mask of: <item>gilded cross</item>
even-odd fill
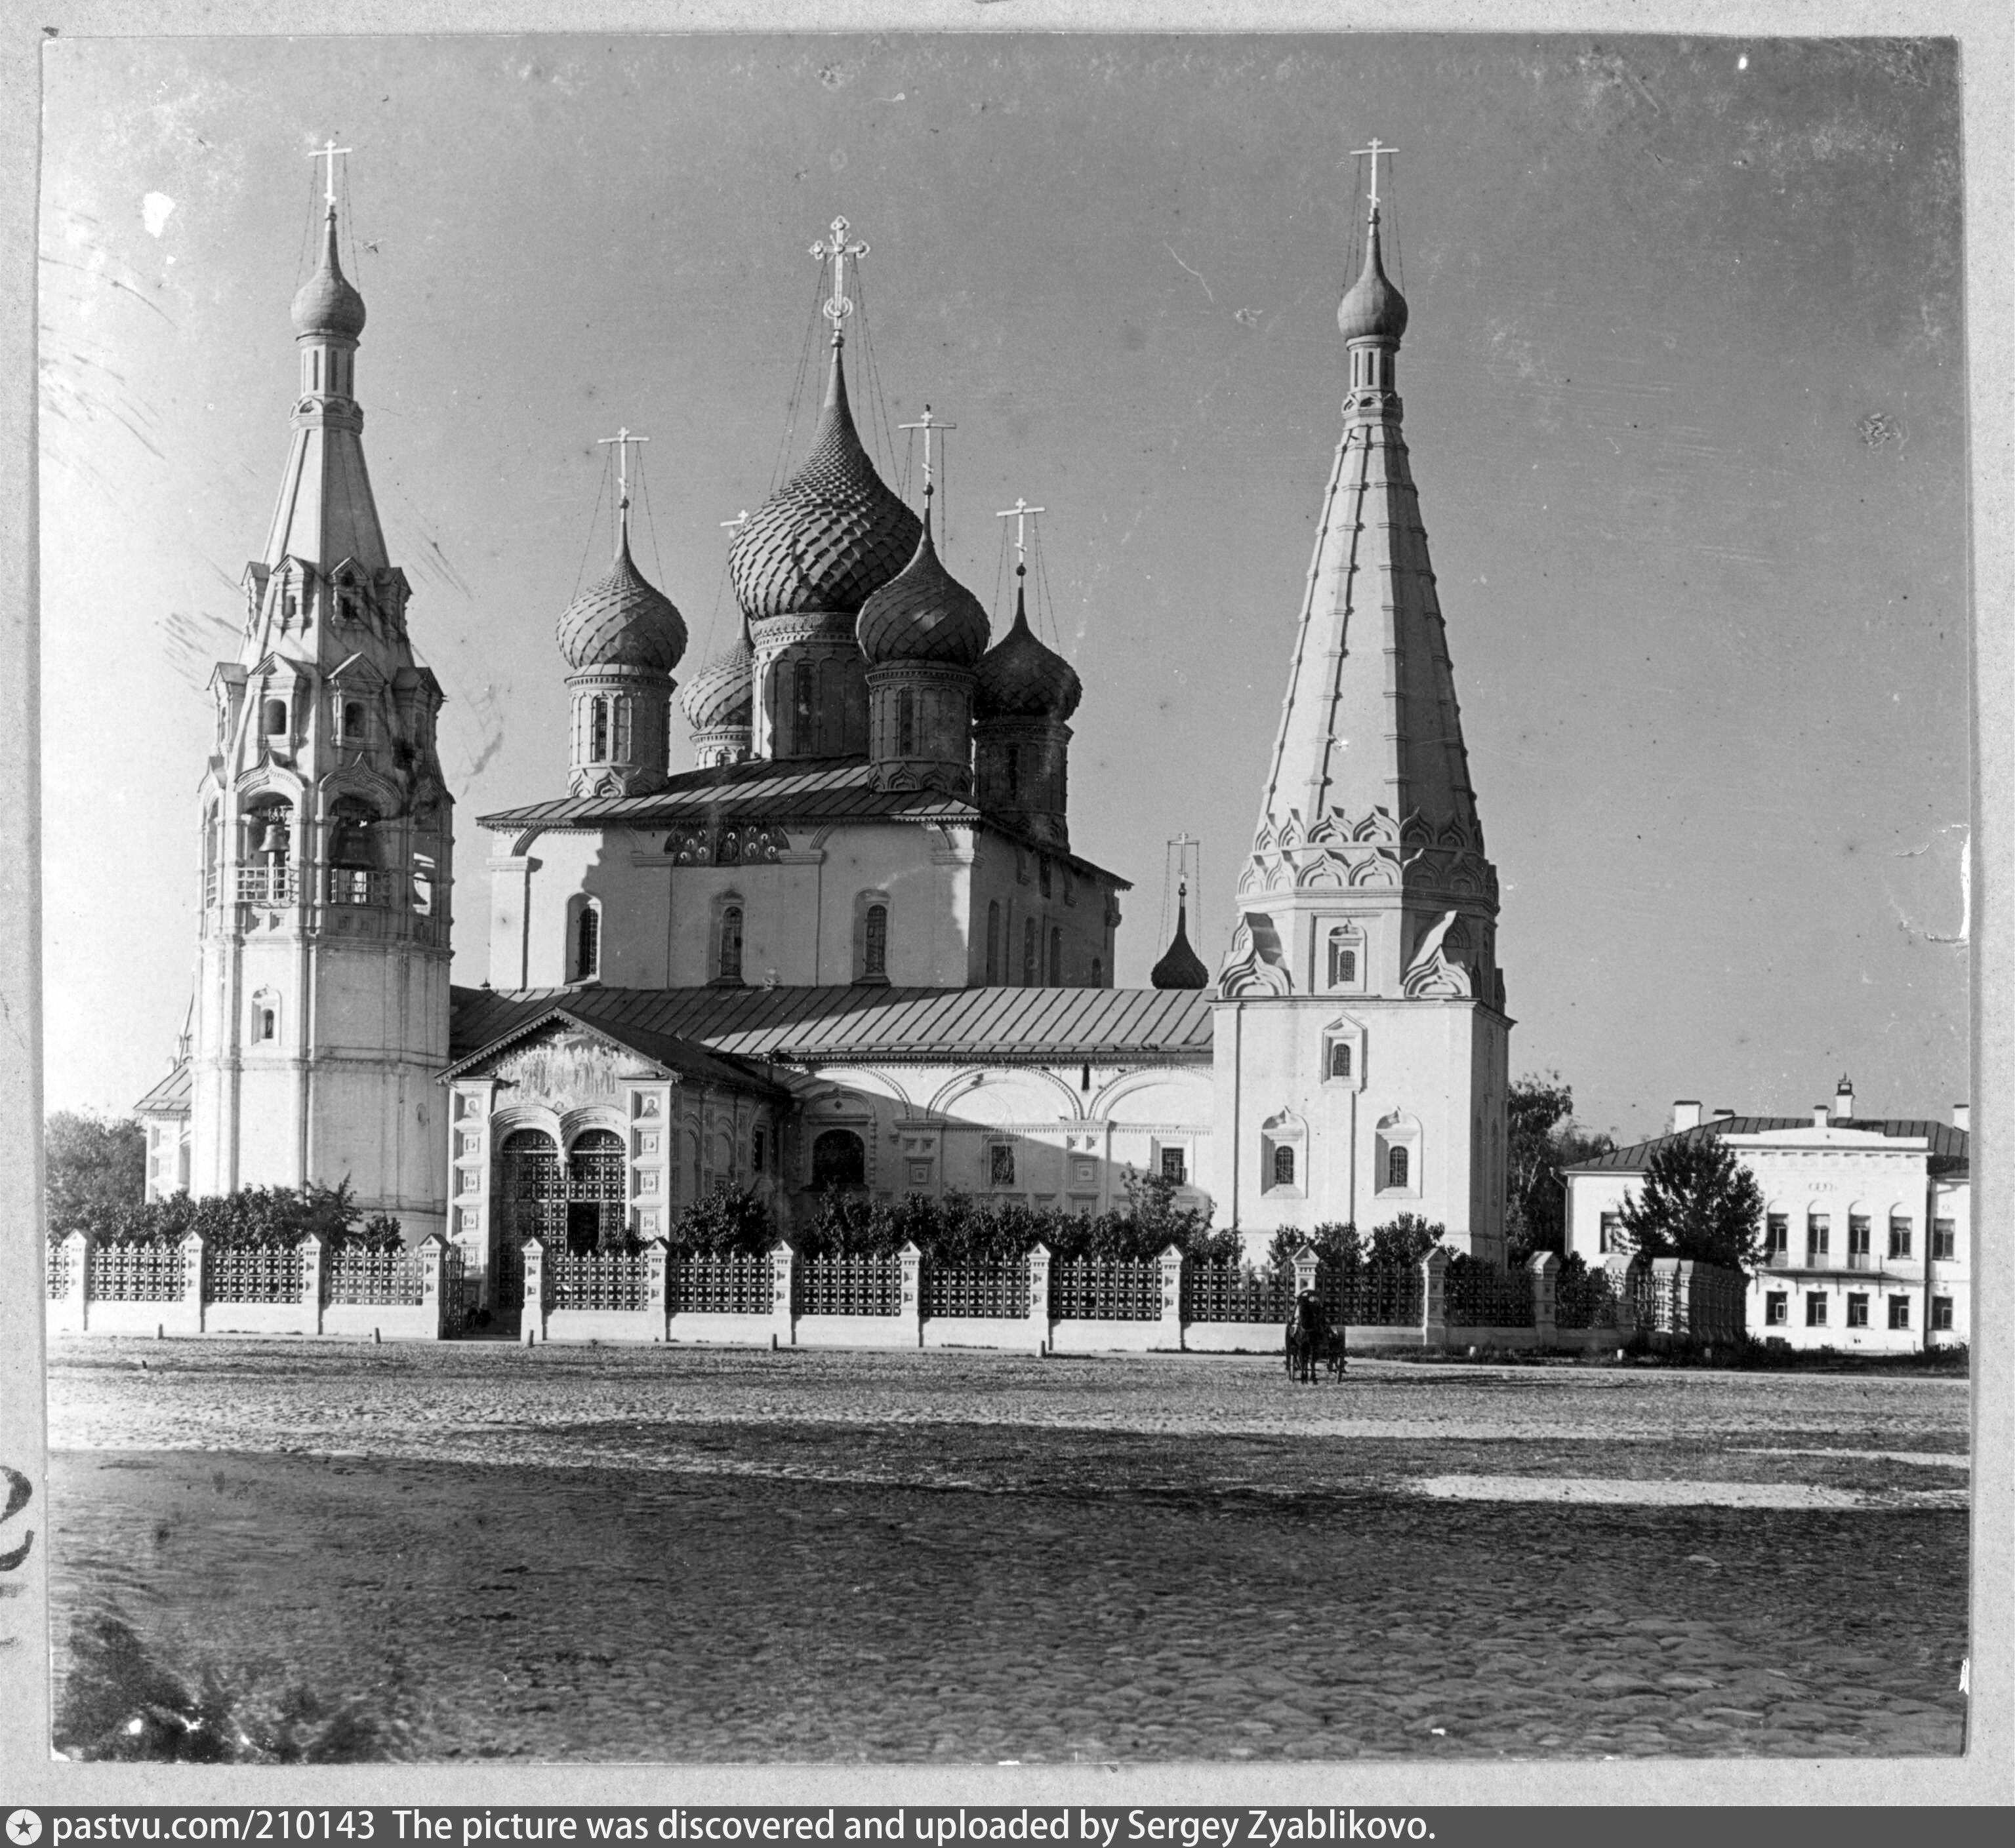
[[[927,402],[918,422],[897,426],[903,430],[921,430],[924,436],[923,469],[925,496],[929,496],[933,491],[933,472],[932,437],[934,432],[956,429],[957,425],[935,418],[930,405]]]
[[[1378,204],[1378,162],[1381,157],[1390,157],[1399,150],[1385,145],[1374,135],[1368,148],[1352,151],[1356,156],[1369,156],[1371,161],[1370,196],[1370,206],[1375,214]]]
[[[870,253],[870,246],[864,241],[849,242],[850,224],[842,215],[832,221],[828,237],[810,246],[809,253],[822,264],[830,260],[833,266],[832,291],[822,310],[831,323],[835,340],[841,337],[844,318],[852,312],[853,305],[844,292],[845,264],[849,257],[857,261]]]
[[[334,160],[338,155],[347,155],[354,150],[348,148],[337,148],[331,137],[321,149],[311,150],[308,156],[311,159],[325,160],[328,163],[325,177],[325,203],[332,212],[337,202],[333,185]]]
[[[1015,517],[1017,522],[1015,543],[1018,556],[1018,573],[1025,569],[1025,525],[1028,516],[1047,511],[1045,508],[1029,505],[1023,497],[1018,496],[1014,507],[997,511],[996,518]]]
[[[648,443],[650,438],[634,436],[623,425],[615,437],[598,440],[598,446],[615,445],[618,447],[619,496],[623,505],[627,507],[628,502],[627,463],[628,446]]]

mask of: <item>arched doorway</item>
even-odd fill
[[[627,1236],[626,1151],[623,1137],[613,1131],[597,1129],[584,1131],[576,1137],[569,1150],[566,1172],[566,1248],[572,1253],[623,1248]]]
[[[551,1136],[537,1129],[519,1129],[507,1135],[500,1146],[497,1211],[497,1232],[495,1269],[490,1306],[494,1312],[513,1317],[522,1306],[523,1291],[523,1243],[536,1235],[551,1249],[564,1226],[566,1195],[557,1144]]]
[[[821,1132],[814,1142],[812,1184],[814,1190],[843,1187],[860,1187],[866,1186],[864,1144],[860,1135],[850,1130],[835,1129]]]

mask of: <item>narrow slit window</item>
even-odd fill
[[[906,757],[914,755],[916,749],[916,716],[914,694],[907,688],[899,694],[897,702],[897,755]]]
[[[739,905],[725,906],[721,914],[717,975],[724,981],[739,982],[742,978],[743,952],[743,910]]]
[[[1033,919],[1024,920],[1022,984],[1025,986],[1035,986],[1037,980],[1037,943],[1036,925]]]
[[[863,944],[863,974],[871,977],[886,977],[887,967],[888,910],[886,906],[878,903],[868,906],[864,917]]]
[[[582,905],[576,922],[574,980],[584,982],[598,978],[599,974],[600,939],[600,913],[598,906],[590,902]]]
[[[986,945],[986,980],[989,985],[997,985],[1000,978],[1001,917],[999,901],[991,901],[988,909]]]

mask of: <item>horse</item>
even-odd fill
[[[1342,1378],[1347,1372],[1347,1324],[1340,1319],[1328,1326],[1324,1351],[1327,1375],[1332,1378]]]
[[[1313,1291],[1304,1291],[1297,1297],[1286,1327],[1284,1349],[1286,1369],[1290,1377],[1298,1383],[1316,1383],[1319,1363],[1330,1346],[1330,1326],[1326,1313]]]

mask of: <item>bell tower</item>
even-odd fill
[[[1409,310],[1383,266],[1377,162],[1392,152],[1374,142],[1363,267],[1338,310],[1350,366],[1342,434],[1326,492],[1253,847],[1239,878],[1233,941],[1217,981],[1214,1030],[1221,1143],[1219,1191],[1256,1247],[1279,1228],[1352,1221],[1364,1233],[1406,1212],[1443,1225],[1451,1241],[1479,1256],[1502,1259],[1509,1021],[1495,944],[1499,888],[1476,813],[1445,629],[1402,427],[1395,361]]]
[[[366,310],[339,262],[332,144],[318,265],[292,304],[300,369],[289,453],[264,552],[245,568],[242,644],[212,675],[216,734],[199,797],[202,908],[192,1066],[191,1190],[207,1195],[253,1186],[348,1183],[365,1211],[395,1215],[410,1240],[445,1228],[447,1143],[436,1077],[447,1063],[452,822],[434,735],[443,695],[433,673],[416,662],[406,628],[409,584],[388,556],[365,466],[353,368]]]

